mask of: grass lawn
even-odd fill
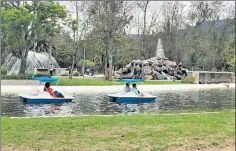
[[[56,77],[60,79],[59,86],[101,86],[118,85],[124,85],[125,83],[118,82],[114,81],[106,81],[103,79],[88,79],[76,78],[70,79],[67,77]],[[143,83],[139,83],[139,82],[136,84],[143,85],[150,85],[167,84],[185,84],[178,81],[153,81],[149,80],[151,81],[146,81]],[[57,84],[55,82],[51,84],[53,85]]]
[[[42,118],[20,119],[11,119],[6,117],[2,118],[2,144],[3,150],[11,149],[14,150],[46,150],[91,151],[100,150],[119,151],[132,150],[136,151],[143,150],[173,150],[173,148],[191,149],[195,148],[198,149],[212,147],[222,148],[226,142],[234,140],[235,134],[235,112],[225,111],[220,113],[208,114],[188,114],[182,115],[178,114],[174,115],[143,115],[121,116],[84,116],[65,118]]]

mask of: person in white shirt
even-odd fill
[[[125,92],[130,92],[130,84],[128,83],[126,83],[126,85],[124,89]]]

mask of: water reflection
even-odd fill
[[[2,111],[5,115],[10,116],[49,116],[56,115],[60,116],[79,115],[114,114],[129,114],[146,113],[169,112],[175,112],[198,111],[209,111],[227,109],[234,109],[235,105],[235,89],[227,88],[223,89],[216,89],[188,91],[184,91],[152,92],[148,92],[158,96],[156,103],[146,104],[131,104],[126,105],[110,104],[108,101],[108,97],[104,94],[74,94],[75,99],[75,103],[68,103],[52,105],[45,104],[39,105],[24,105],[19,102],[17,95],[10,94],[2,96]]]

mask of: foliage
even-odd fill
[[[80,76],[80,73],[78,72],[73,72],[73,76]]]
[[[12,80],[19,80],[28,79],[32,77],[33,76],[33,73],[28,73],[25,75],[21,74],[15,75],[17,74],[5,75],[1,75],[2,80],[3,79]],[[38,72],[34,74],[34,76],[40,76],[38,77],[43,76],[49,76],[49,74],[41,72]]]
[[[59,18],[61,21],[66,18],[67,14],[65,7],[60,6],[59,3],[49,2],[32,2],[32,4],[28,4],[22,5],[21,3],[15,8],[15,2],[5,2],[12,6],[10,9],[8,8],[3,9],[3,13],[4,27],[6,30],[6,38],[7,46],[14,56],[16,56],[22,60],[20,68],[20,73],[25,75],[26,62],[26,58],[28,54],[29,49],[34,49],[37,42],[43,39],[47,39],[48,40],[52,38],[55,34],[60,31]]]
[[[31,77],[34,76],[34,73],[27,73],[27,77]]]
[[[72,38],[70,37],[70,33],[63,30],[60,34],[58,34],[55,36],[53,41],[55,46],[56,51],[55,53],[55,57],[57,61],[61,68],[62,67],[68,67],[70,65],[72,58],[73,55],[75,51],[74,42]]]
[[[217,71],[222,71],[228,70],[227,62],[224,58],[224,48],[225,42],[230,41],[235,38],[235,27],[234,29],[235,20],[225,15],[223,20],[219,20],[219,16],[222,16],[222,10],[225,8],[221,1],[214,1],[210,2],[200,1],[195,1],[190,3],[191,4],[186,16],[182,15],[186,13],[180,13],[183,9],[180,2],[166,2],[163,9],[164,17],[165,19],[163,23],[164,28],[163,32],[158,33],[159,37],[162,39],[166,56],[166,57],[182,63],[186,67],[191,70],[213,70],[215,67]],[[176,5],[172,4],[176,3]]]
[[[147,58],[154,56],[158,39],[162,39],[166,57],[182,63],[186,67],[191,70],[212,70],[215,68],[219,71],[235,71],[234,56],[235,58],[235,9],[232,5],[232,11],[225,9],[221,1],[204,2],[206,1],[195,1],[190,3],[190,9],[184,12],[186,6],[181,2],[164,2],[158,14],[152,12],[146,20],[145,30],[141,33],[146,35],[135,34],[137,35],[129,35],[129,28],[133,26],[134,16],[138,16],[136,12],[132,12],[137,4],[136,2],[114,1],[96,1],[86,2],[86,7],[84,4],[76,5],[76,9],[86,14],[86,19],[78,19],[84,17],[76,16],[76,19],[72,19],[65,7],[56,2],[43,2],[35,1],[31,3],[23,3],[11,2],[5,1],[2,6],[1,20],[2,49],[3,59],[10,53],[23,60],[20,71],[23,75],[23,68],[26,67],[24,62],[29,50],[34,50],[38,52],[48,52],[52,51],[52,55],[54,56],[61,67],[68,67],[74,60],[77,67],[82,65],[83,53],[84,45],[86,52],[86,59],[92,61],[85,64],[94,67],[97,71],[102,72],[107,64],[109,54],[111,54],[113,59],[113,64],[120,67],[135,59],[141,59],[141,55]],[[136,18],[135,26],[140,32],[144,23],[140,23],[140,18]],[[145,11],[145,4],[151,3],[147,2],[139,2],[140,11]],[[224,16],[222,10],[228,10]],[[77,26],[79,26],[80,31],[77,31]],[[78,42],[74,41],[78,38]],[[144,50],[145,54],[141,54]],[[221,16],[224,19],[220,20]]]
[[[117,66],[115,65],[119,66],[123,66],[127,64],[133,60],[134,59],[140,59],[139,55],[140,57],[141,55],[139,49],[140,49],[139,44],[138,46],[139,41],[132,39],[130,39],[126,37],[124,37],[124,40],[122,42],[121,46],[120,46],[117,54],[115,54],[114,59],[114,65]]]
[[[235,71],[235,39],[233,39],[231,40],[226,42],[225,44],[224,53],[223,51],[224,55],[224,58],[227,63],[232,69],[232,71],[236,72]]]
[[[49,76],[49,73],[41,72],[37,72],[37,74],[36,72],[34,76]]]
[[[61,74],[61,76],[69,76],[69,72],[64,72],[66,73]]]
[[[7,73],[7,68],[5,66],[1,66],[1,75],[6,75]]]
[[[1,75],[1,79],[12,80],[21,80],[26,79],[27,76],[20,74],[18,75],[12,74],[10,75]]]
[[[235,57],[233,58],[229,61],[228,60],[228,64],[233,68],[231,69],[235,72],[236,71],[235,66],[235,62],[236,58]]]
[[[93,67],[91,68],[95,67],[96,63],[92,61],[88,60],[86,60],[85,63],[86,68]],[[85,61],[81,60],[79,62],[79,66],[83,66],[83,62]]]
[[[184,83],[188,83],[193,84],[195,80],[195,77],[191,76],[187,76],[180,82]]]
[[[124,41],[124,29],[127,24],[132,20],[132,16],[129,16],[125,7],[127,7],[123,2],[119,1],[95,1],[90,5],[88,14],[89,13],[91,14],[91,18],[90,21],[92,26],[92,30],[89,34],[88,38],[95,42],[93,45],[96,52],[97,58],[96,58],[102,67],[104,72],[108,62],[107,62],[109,55],[113,56],[117,53],[119,53],[120,47],[121,46],[123,41]],[[108,63],[112,65],[112,62]],[[112,61],[112,57],[111,60],[109,61]]]
[[[159,150],[168,150],[168,148],[175,148],[177,147],[184,150],[187,148],[197,148],[199,150],[214,146],[212,150],[223,146],[217,146],[217,144],[228,144],[228,140],[234,142],[235,136],[235,113],[231,111],[224,111],[205,114],[181,114],[161,115],[163,114],[154,115],[146,114],[148,115],[100,116],[89,116],[61,117],[37,118],[14,118],[2,117],[2,148],[8,148],[14,145],[14,150],[52,150],[61,150],[62,147],[65,150],[73,150],[76,148],[83,148],[83,150],[91,150],[91,148],[95,148],[95,150],[117,150],[115,151],[127,150],[127,148],[131,148],[134,150]],[[38,141],[39,139],[46,140],[51,143],[46,143],[43,141]]]

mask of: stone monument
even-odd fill
[[[161,39],[158,39],[158,41],[156,51],[156,57],[161,58],[165,58],[165,56],[163,46]]]
[[[114,77],[117,79],[139,79],[141,78],[142,68],[141,69],[143,63],[143,68],[144,78],[150,80],[170,80],[175,79],[180,80],[187,75],[186,70],[181,67],[181,63],[179,66],[175,61],[168,60],[165,56],[163,46],[161,39],[158,39],[156,50],[156,54],[155,57],[150,58],[146,60],[140,61],[142,60],[134,60],[125,66],[125,67],[118,70],[114,72]]]

